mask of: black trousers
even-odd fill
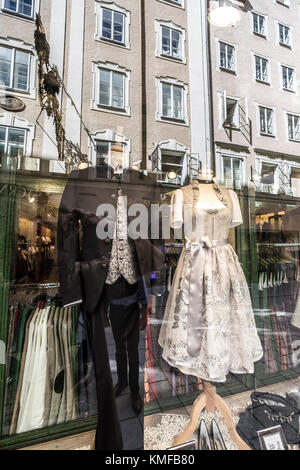
[[[140,334],[139,332],[140,316],[140,311],[138,303],[133,303],[133,304],[126,306],[111,304],[109,313],[112,331],[116,347],[116,358],[118,381],[121,385],[127,385],[128,381],[128,367],[129,369],[129,385],[132,396],[137,396],[139,392],[139,355],[138,350]]]
[[[104,293],[105,300],[109,305],[109,316],[116,348],[116,358],[118,381],[121,385],[127,385],[129,376],[129,385],[131,393],[135,397],[139,392],[139,354],[138,350],[140,335],[139,331],[140,317],[140,312],[139,305],[136,299],[137,284],[131,285],[121,276],[112,286],[105,286]]]
[[[93,358],[95,374],[98,417],[98,423],[95,440],[95,450],[120,450],[123,446],[121,428],[118,414],[114,395],[112,378],[109,361],[105,332],[102,310],[102,305],[100,300],[99,306],[93,314],[85,314],[86,322],[89,334]]]

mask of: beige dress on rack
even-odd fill
[[[174,191],[171,203],[171,227],[178,230],[184,223],[184,208],[187,204],[193,207],[193,218],[198,217],[201,222],[200,231],[195,230],[190,236],[185,232],[185,246],[182,251],[169,295],[159,336],[159,343],[163,349],[163,357],[170,365],[175,367],[185,374],[195,376],[211,382],[225,382],[229,373],[239,374],[254,373],[254,362],[262,358],[263,352],[257,331],[247,282],[235,251],[228,242],[229,230],[243,223],[239,202],[236,193],[214,185],[215,192],[221,202],[217,208],[205,208],[200,201],[201,184],[194,181],[190,186]]]

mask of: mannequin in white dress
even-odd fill
[[[198,230],[188,233],[185,229],[185,244],[177,268],[168,300],[159,337],[159,343],[163,349],[163,358],[171,365],[188,375],[193,375],[203,380],[205,394],[197,399],[194,405],[190,423],[186,431],[174,441],[174,446],[184,442],[190,437],[197,426],[200,413],[205,406],[208,411],[213,411],[217,406],[223,415],[230,433],[240,448],[248,448],[236,433],[229,409],[226,404],[216,393],[216,388],[209,382],[225,382],[229,372],[241,374],[254,372],[254,362],[262,358],[263,352],[256,328],[248,286],[237,256],[228,241],[229,229],[237,226],[243,223],[238,197],[235,192],[219,187],[202,172],[190,185],[174,192],[171,203],[171,227],[176,230],[185,225],[187,219],[185,209],[192,206],[192,220],[199,218],[202,224],[191,224]]]

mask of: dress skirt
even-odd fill
[[[203,265],[201,275],[197,280],[197,288],[202,290],[201,303],[193,307],[194,311],[201,316],[201,344],[199,354],[191,356],[188,351],[188,324],[189,306],[186,301],[184,294],[187,272],[190,268],[190,260],[191,252],[184,248],[181,254],[168,299],[159,338],[159,343],[163,349],[163,358],[171,365],[175,367],[185,374],[194,376],[211,382],[225,382],[227,374],[254,374],[254,363],[263,357],[263,352],[258,335],[248,285],[237,255],[229,243],[224,246],[201,250],[201,261]]]

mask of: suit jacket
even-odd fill
[[[133,204],[144,204],[148,211],[148,230],[149,236],[147,240],[141,239],[135,240],[135,244],[138,262],[141,275],[146,276],[160,269],[163,263],[163,254],[159,248],[159,241],[151,241],[151,216],[150,211],[152,203],[160,203],[160,192],[155,178],[151,175],[147,176],[135,170],[125,170],[122,177],[108,178],[99,173],[97,168],[89,168],[82,170],[76,170],[71,173],[60,203],[58,226],[58,253],[61,289],[61,294],[64,305],[83,300],[85,310],[90,313],[94,311],[99,301],[108,272],[112,246],[112,238],[99,239],[96,232],[97,225],[103,218],[96,215],[97,209],[100,204],[111,204],[116,208],[119,188],[121,188],[128,201],[128,208]],[[115,222],[111,217],[109,230],[113,233]],[[129,224],[134,217],[128,217]]]

